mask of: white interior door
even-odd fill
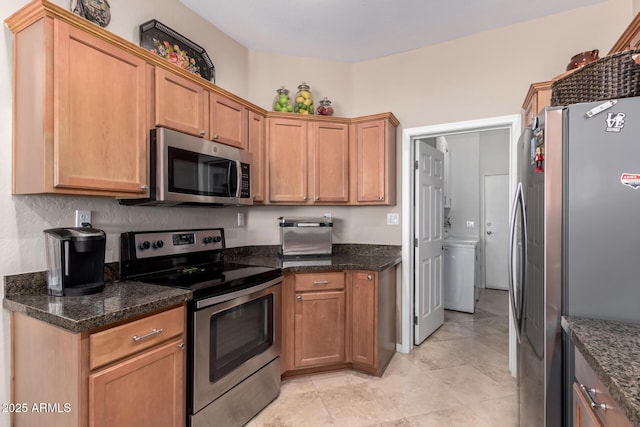
[[[444,323],[443,284],[443,195],[444,173],[444,157],[443,153],[421,141],[417,141],[415,151],[416,164],[415,175],[415,210],[414,214],[415,222],[415,236],[414,309],[414,342],[417,346]]]
[[[484,180],[485,233],[484,239],[485,283],[485,288],[508,290],[508,284],[509,207],[509,177],[507,173],[497,175],[485,175]]]

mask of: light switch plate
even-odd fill
[[[395,213],[391,213],[387,214],[387,225],[399,225],[399,214]]]
[[[237,216],[237,220],[238,226],[244,226],[245,224],[245,214],[241,212],[238,212]]]

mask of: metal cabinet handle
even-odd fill
[[[319,195],[318,197],[317,195],[315,198],[316,201],[319,201],[320,199]]]
[[[487,235],[491,235],[494,233],[491,231],[487,231],[486,233]]]
[[[306,201],[307,201],[308,197],[307,196],[303,196],[303,200]]]
[[[379,196],[378,200],[383,201],[384,200],[384,196],[380,195],[382,196]]]
[[[313,284],[316,285],[320,285],[329,284],[329,281],[327,280],[324,280],[320,281],[314,281]]]
[[[604,403],[596,403],[591,394],[591,393],[596,394],[597,392],[595,388],[588,388],[580,382],[580,388],[583,393],[588,400],[589,404],[592,409],[600,409],[606,412],[608,406]]]
[[[214,140],[216,140],[220,137],[219,136],[218,134],[214,134],[213,137]]]
[[[199,133],[202,137],[203,136],[206,134],[205,130],[200,130]]]
[[[367,279],[370,280],[374,279],[373,278],[373,276],[371,275],[367,275]]]
[[[185,344],[184,343],[180,343],[179,345],[178,343],[178,347],[181,351],[182,350],[185,348]]]
[[[140,187],[141,190],[143,191],[147,191],[148,189],[148,185],[144,184],[143,183]]]
[[[155,327],[152,331],[146,334],[141,336],[135,335],[132,338],[134,342],[139,342],[143,340],[159,334],[163,332],[163,329],[157,329]]]
[[[301,295],[297,295],[297,299],[298,301],[302,301],[302,296]]]

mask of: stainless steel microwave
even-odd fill
[[[119,203],[123,205],[166,206],[201,206],[252,205],[251,186],[251,154],[243,150],[165,128],[155,128],[150,131],[149,164],[149,198],[119,199]]]

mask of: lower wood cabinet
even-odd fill
[[[575,380],[573,386],[573,425],[576,427],[631,427],[632,425],[615,401],[607,388],[577,348],[574,353]]]
[[[294,366],[298,368],[345,362],[345,291],[340,291],[324,291],[318,292],[296,293],[294,329],[295,338],[294,357]]]
[[[376,375],[381,375],[395,353],[396,337],[396,276],[396,268],[392,267],[381,272],[367,271],[352,271],[300,273],[285,273],[283,285],[283,307],[282,374],[291,375],[348,367]]]
[[[185,425],[185,308],[182,306],[110,328],[80,333],[74,333],[18,313],[12,313],[12,402],[29,403],[28,411],[13,413],[12,426],[91,427],[111,426],[126,427],[177,427]],[[48,410],[39,412],[33,410],[33,403],[49,405]]]

